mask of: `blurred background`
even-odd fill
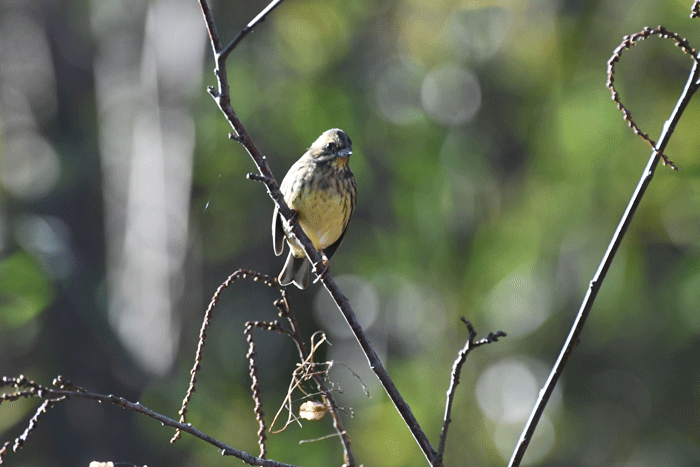
[[[623,36],[660,23],[700,46],[700,22],[689,20],[691,0],[591,0],[393,0],[387,1],[287,0],[230,55],[228,69],[234,108],[279,179],[323,130],[339,126],[352,137],[359,202],[353,221],[331,267],[397,385],[436,446],[451,366],[467,335],[460,315],[472,321],[481,335],[503,329],[509,337],[471,353],[462,375],[447,446],[446,465],[505,466],[649,155],[649,147],[627,129],[604,84],[607,60]],[[196,0],[1,0],[0,11],[0,375],[23,375],[47,385],[57,374],[92,391],[119,395],[176,418],[189,378],[203,312],[217,286],[238,267],[277,276],[285,258],[273,255],[270,234],[272,204],[262,185],[244,178],[255,169],[244,149],[226,137],[230,129],[205,88],[215,83],[211,50]],[[681,172],[660,166],[598,297],[581,340],[532,441],[524,463],[539,466],[699,466],[700,462],[700,107],[692,101],[666,151]],[[8,466],[86,466],[92,460],[172,466],[231,465],[216,449],[187,435],[176,445],[167,444],[173,433],[151,419],[92,402],[70,401],[47,413],[20,453],[7,455]],[[317,357],[330,359],[358,462],[368,466],[424,466],[425,460],[372,373],[324,289],[316,285],[304,291],[291,290],[291,302],[308,336],[321,328],[332,344]],[[238,449],[258,454],[242,323],[276,318],[273,290],[245,280],[227,290],[215,312],[189,422]],[[686,80],[692,61],[670,42],[651,38],[624,54],[615,79],[623,98],[642,129],[656,139]],[[295,425],[269,439],[269,458],[308,467],[342,464],[336,439],[297,444],[332,432],[330,420]],[[282,337],[258,332],[260,375],[268,424],[282,401],[296,362],[294,346]],[[265,0],[211,2],[223,42],[227,42],[267,4]],[[23,400],[0,405],[0,443],[21,434],[39,401]]]

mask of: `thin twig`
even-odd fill
[[[284,0],[273,0],[270,4],[261,11],[254,19],[250,21],[228,45],[221,51],[221,55],[224,60],[227,58],[230,53],[247,34],[252,31],[255,26],[264,20],[269,13],[280,4]]]
[[[662,26],[655,28],[646,27],[640,32],[630,35],[624,37],[622,42],[613,52],[613,54],[608,61],[608,74],[607,86],[611,92],[612,98],[616,103],[618,109],[622,112],[624,120],[628,122],[628,126],[639,136],[649,144],[653,150],[659,146],[648,135],[639,128],[633,119],[631,113],[623,104],[620,99],[620,95],[614,86],[614,79],[615,65],[620,61],[622,52],[634,46],[638,42],[647,38],[650,36],[657,35],[665,39],[673,39],[678,47],[688,54],[695,60],[697,53],[690,45],[686,39],[681,37],[674,32],[667,29]],[[668,165],[675,170],[678,170],[674,163],[659,149],[658,154],[662,160],[664,165]]]
[[[505,337],[506,333],[499,331],[495,333],[489,333],[486,338],[475,342],[475,339],[477,334],[472,324],[463,317],[460,319],[464,322],[468,331],[468,338],[466,343],[453,364],[450,383],[449,387],[447,391],[446,404],[439,444],[435,461],[434,466],[442,465],[448,430],[451,420],[451,414],[456,388],[460,381],[461,370],[469,353],[475,348],[488,343],[497,342],[500,337]]]
[[[567,339],[545,385],[541,391],[539,397],[517,445],[508,467],[515,467],[519,466],[547,403],[574,347],[578,342],[586,320],[608,270],[646,190],[651,181],[659,161],[660,157],[691,98],[700,85],[700,68],[696,59],[685,87],[670,117],[665,123],[656,147],[652,154],[615,232],[599,267],[591,281],[588,289]]]
[[[344,465],[348,467],[354,467],[356,464],[354,454],[351,448],[351,440],[343,425],[338,406],[331,391],[323,377],[319,373],[314,373],[313,377],[318,389],[325,397],[329,407],[335,431],[340,437],[344,452]],[[292,329],[293,339],[297,346],[301,361],[307,361],[309,358],[309,352],[304,342],[296,319],[289,305],[286,293],[282,299],[275,303],[279,310],[281,315],[287,318]]]
[[[293,372],[286,396],[271,424],[270,429],[271,433],[276,434],[280,433],[285,430],[291,423],[295,421],[301,425],[298,418],[294,415],[293,404],[295,397],[295,392],[297,389],[304,394],[304,399],[311,396],[303,387],[304,382],[317,376],[321,377],[322,379],[326,377],[332,366],[330,362],[320,363],[314,362],[314,357],[321,345],[327,342],[325,335],[322,331],[318,331],[311,336],[311,350],[305,358],[298,364]],[[284,409],[287,409],[288,415],[287,420],[282,428],[273,431],[273,428]],[[316,338],[317,335],[321,337],[317,342]]]
[[[258,458],[246,452],[238,450],[196,429],[189,423],[181,423],[154,411],[138,403],[133,403],[123,398],[112,395],[103,395],[80,389],[57,389],[43,386],[33,383],[34,397],[42,398],[45,402],[41,407],[45,407],[46,401],[55,401],[64,398],[75,398],[93,400],[103,403],[109,403],[130,411],[142,414],[158,421],[162,424],[190,434],[220,449],[222,455],[235,457],[250,465],[269,467],[295,467],[294,465]],[[12,382],[12,378],[3,377],[3,382]]]
[[[264,330],[273,331],[290,335],[292,334],[281,326],[277,321],[272,322],[260,321],[248,321],[245,325],[244,334],[249,346],[248,352],[246,356],[249,361],[249,375],[251,378],[251,390],[254,403],[254,410],[259,426],[258,433],[258,442],[260,449],[260,457],[265,458],[267,451],[265,443],[267,438],[266,433],[267,429],[264,420],[264,412],[262,408],[262,399],[258,376],[258,369],[255,357],[258,355],[255,348],[255,343],[252,332],[253,328],[259,328]]]
[[[231,107],[228,82],[225,67],[225,59],[238,42],[226,48],[227,56],[222,55],[212,15],[206,0],[199,0],[211,39],[216,61],[216,73],[218,84],[218,89],[209,88],[210,93],[234,130],[240,143],[250,155],[257,167],[270,195],[284,219],[291,224],[291,231],[301,245],[312,264],[316,265],[321,264],[321,256],[296,221],[292,222],[293,217],[292,212],[286,204],[267,162],[253,142],[242,123]],[[401,396],[370,343],[345,296],[329,274],[324,274],[321,280],[348,323],[365,354],[372,369],[375,373],[420,447],[427,460],[432,463],[436,453],[406,402]],[[257,22],[262,21],[266,15],[258,15]],[[276,6],[280,1],[275,0],[270,5]],[[269,7],[264,10],[266,14],[273,9]]]
[[[239,279],[245,279],[251,276],[254,281],[261,281],[266,285],[270,287],[280,287],[275,280],[254,271],[239,269],[229,276],[216,290],[205,313],[199,335],[198,343],[195,356],[195,364],[190,372],[191,379],[179,413],[181,423],[186,423],[186,416],[189,404],[194,394],[197,381],[197,375],[200,370],[203,356],[203,350],[206,342],[208,329],[214,309],[217,305],[223,291]],[[176,431],[175,435],[171,438],[170,442],[174,444],[180,437],[180,432]]]

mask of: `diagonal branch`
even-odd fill
[[[519,466],[547,403],[562,372],[579,338],[596,297],[608,270],[646,190],[652,179],[655,170],[675,128],[694,93],[700,86],[700,68],[696,59],[684,89],[670,117],[666,122],[657,144],[645,168],[643,173],[615,232],[599,267],[590,283],[589,287],[576,317],[570,333],[539,397],[509,463],[509,467],[515,467]]]
[[[426,458],[432,466],[436,457],[436,453],[419,424],[408,405],[401,395],[391,379],[355,315],[347,298],[338,287],[330,274],[325,274],[321,280],[343,315],[361,347],[368,361],[371,368],[377,376],[388,395],[411,432]]]
[[[296,221],[292,222],[292,212],[286,204],[267,162],[255,145],[231,106],[225,63],[227,57],[248,31],[265,18],[282,0],[274,0],[239,34],[240,39],[232,41],[222,53],[213,17],[206,0],[199,0],[212,44],[216,63],[215,73],[218,81],[218,90],[210,86],[209,91],[235,132],[233,138],[243,146],[251,157],[260,172],[260,176],[251,177],[264,183],[270,196],[278,207],[279,212],[291,226],[291,232],[298,240],[312,264],[320,264],[321,257]],[[375,373],[420,447],[428,462],[433,463],[436,453],[406,402],[400,394],[377,355],[354,313],[348,300],[329,274],[325,274],[321,280],[348,323],[365,354],[372,369]]]
[[[270,12],[280,4],[281,4],[283,0],[274,0],[266,7],[240,31],[238,35],[227,45],[221,53],[222,58],[225,60],[230,53],[247,34],[252,31],[257,24],[263,21]]]

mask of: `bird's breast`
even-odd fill
[[[350,209],[347,197],[329,190],[320,190],[297,199],[294,204],[294,208],[299,212],[299,223],[317,250],[324,249],[333,244],[340,237],[344,230],[350,214]]]

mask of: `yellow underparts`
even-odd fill
[[[350,198],[330,191],[320,191],[311,196],[307,193],[297,198],[289,207],[299,212],[299,224],[318,251],[324,249],[336,242],[343,232],[350,213]],[[295,240],[291,245],[295,257],[301,257],[305,254]]]

